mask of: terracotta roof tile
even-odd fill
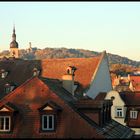
[[[131,81],[134,88],[134,91],[140,91],[140,76],[136,75],[138,76],[130,76],[130,81]]]
[[[62,77],[65,73],[66,75],[66,68],[71,65],[75,66],[78,69],[75,72],[75,81],[78,81],[84,87],[90,86],[89,85],[90,83],[94,72],[95,72],[96,69],[100,59],[100,56],[96,57],[90,58],[75,58],[59,59],[50,59],[42,60],[42,61],[41,65],[43,69],[42,70],[42,76],[44,77],[58,79],[62,79]]]
[[[123,93],[124,92],[120,93],[121,98],[123,99],[127,106],[128,105],[135,105],[133,106],[138,105],[139,107],[140,103],[140,92],[138,93],[139,92],[134,93],[136,92],[125,92]]]
[[[36,138],[40,137],[41,138],[46,137],[50,138],[63,137],[63,138],[68,137],[77,137],[77,138],[81,137],[81,135],[86,137],[93,138],[100,138],[107,137],[111,138],[116,137],[114,138],[119,138],[122,136],[111,133],[110,134],[110,130],[105,130],[99,126],[92,120],[87,116],[81,112],[77,110],[77,109],[74,104],[77,100],[68,92],[61,87],[58,80],[44,79],[43,77],[43,82],[36,77],[30,79],[23,84],[14,91],[9,94],[2,99],[0,101],[0,107],[8,103],[9,102],[15,106],[19,112],[15,121],[14,129],[12,134],[5,134],[7,135],[0,134],[0,137],[6,137],[11,136],[9,137],[26,138],[32,138],[36,137]],[[53,102],[49,103],[56,107],[58,104],[64,110],[62,114],[61,125],[59,124],[58,128],[56,133],[51,133],[53,134],[48,133],[42,134],[44,133],[39,133],[40,123],[40,117],[38,109],[43,107],[44,105],[50,101],[50,100]],[[85,106],[90,104],[91,105],[96,102],[98,104],[99,101],[95,101],[95,102],[91,99],[87,99],[86,101],[85,99]],[[115,131],[119,131],[119,127],[116,126],[120,123],[116,123],[118,124],[113,125],[110,127],[117,130]],[[76,122],[72,124],[73,128],[72,130],[69,126],[72,120]],[[124,126],[120,131],[123,130],[125,131],[129,129]],[[55,102],[57,105],[52,104]],[[66,133],[64,130],[67,129]],[[67,117],[69,116],[69,113],[71,117]],[[133,131],[129,131],[130,133]],[[83,135],[86,134],[87,136]],[[41,88],[36,88],[39,87]],[[87,130],[89,131],[84,131]],[[69,132],[68,134],[67,131]]]
[[[8,72],[7,78],[3,79],[0,76],[0,94],[1,92],[0,98],[1,98],[6,95],[4,87],[6,83],[12,83],[16,85],[16,87],[19,86],[27,80],[33,76],[33,69],[36,68],[40,70],[41,70],[41,76],[44,77],[56,79],[60,79],[61,80],[63,75],[66,74],[66,70],[68,66],[75,66],[77,69],[75,73],[75,81],[79,82],[81,88],[78,90],[81,91],[88,87],[91,81],[93,75],[98,65],[101,58],[101,55],[99,55],[99,56],[91,58],[74,58],[58,59],[54,59],[34,60],[8,60],[0,61],[0,70],[3,69]]]

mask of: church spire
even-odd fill
[[[18,42],[16,42],[16,38],[15,29],[15,24],[13,27],[12,40],[12,42],[10,44],[10,57],[20,58],[19,57],[19,53],[18,46]]]
[[[15,23],[13,27],[13,28],[12,41],[16,41],[16,37],[15,30]]]

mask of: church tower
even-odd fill
[[[10,44],[10,57],[12,57],[19,58],[19,54],[18,43],[17,44],[16,40],[15,27],[15,25],[13,28],[12,41]]]

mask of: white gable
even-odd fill
[[[94,76],[93,74],[93,76],[89,90],[87,91],[87,95],[90,97],[94,99],[99,93],[100,92],[110,92],[108,91],[112,90],[112,86],[110,74],[109,69],[108,62],[106,54],[102,57],[104,58],[102,59],[100,64],[95,74]]]
[[[106,99],[111,99],[112,95],[114,97],[113,104],[113,106],[119,106],[117,105],[122,106],[126,105],[125,104],[125,103],[120,96],[120,95],[117,91],[111,90],[113,91],[108,92],[105,98]]]
[[[117,91],[113,91],[113,90],[109,92],[108,92],[105,98],[106,99],[111,99],[111,97],[114,97],[113,104],[111,108],[111,115],[112,119],[113,119],[120,123],[124,125],[126,125],[124,121],[125,117],[126,113],[126,109],[128,108],[125,107],[125,103],[122,99],[120,95]],[[115,108],[117,107],[121,107],[123,109],[124,117],[124,118],[116,118],[115,115],[116,113]]]
[[[11,111],[5,107],[2,107],[4,108],[0,109],[1,113],[3,111]]]
[[[53,108],[49,106],[47,106],[42,110],[53,110]]]

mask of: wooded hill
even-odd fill
[[[37,59],[54,58],[86,58],[95,56],[102,52],[99,52],[93,51],[81,49],[77,49],[59,48],[47,48],[43,49],[33,48],[31,49],[21,49],[20,52],[20,57],[23,59],[29,59],[27,60]],[[109,53],[107,53],[108,58],[110,67],[111,72],[112,71],[118,71],[118,70],[122,72],[125,71],[130,72],[135,69],[140,68],[140,61],[135,61],[130,59],[126,57],[121,57],[123,56],[116,55]],[[6,50],[2,52],[1,51],[0,56],[1,58],[5,56],[9,56],[9,51],[6,51]]]

